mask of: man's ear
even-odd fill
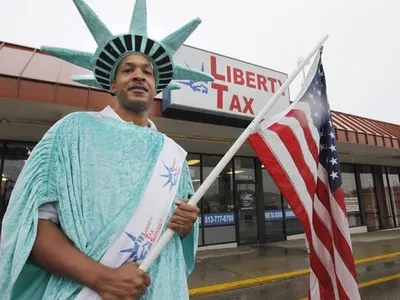
[[[110,86],[110,90],[109,88],[110,93],[115,94],[116,92],[116,88],[115,81],[113,81]]]

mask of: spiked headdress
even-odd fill
[[[92,71],[93,75],[73,75],[72,80],[82,84],[103,89],[108,91],[114,78],[117,67],[123,58],[129,54],[139,53],[145,56],[153,65],[157,93],[167,89],[171,90],[181,88],[178,84],[171,80],[213,81],[213,77],[203,72],[181,65],[175,65],[172,57],[201,22],[198,18],[194,19],[160,41],[156,41],[147,37],[147,15],[146,0],[136,0],[128,34],[114,36],[88,5],[82,0],[73,0],[78,10],[95,40],[98,46],[95,53],[85,52],[68,49],[43,46],[41,50],[71,63]]]

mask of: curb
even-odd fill
[[[296,271],[280,274],[272,275],[253,278],[216,285],[192,289],[189,290],[189,296],[197,296],[211,294],[233,290],[238,289],[250,287],[264,284],[293,278],[303,276],[309,274],[310,270],[308,268],[303,270]]]
[[[310,274],[310,268],[306,269],[300,270],[290,272],[247,279],[243,280],[214,285],[191,289],[189,291],[189,296],[199,296],[212,294],[245,288],[252,287],[265,284],[274,282],[281,281],[306,275]],[[356,260],[355,263],[357,265],[392,259],[400,257],[400,252],[396,252],[394,253],[386,254],[362,259]]]

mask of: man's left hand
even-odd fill
[[[200,211],[198,207],[187,204],[188,200],[180,200],[176,202],[177,208],[168,223],[168,228],[175,231],[178,235],[182,238],[186,237],[193,228],[193,224],[197,221]]]

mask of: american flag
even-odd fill
[[[274,117],[263,120],[249,138],[250,144],[284,196],[302,225],[310,246],[310,281],[309,298],[313,300],[347,299],[356,300],[360,298],[356,277],[356,271],[353,256],[342,184],[338,151],[331,119],[331,114],[327,98],[325,76],[321,60],[322,47],[314,60],[299,96],[289,107],[286,111]]]

